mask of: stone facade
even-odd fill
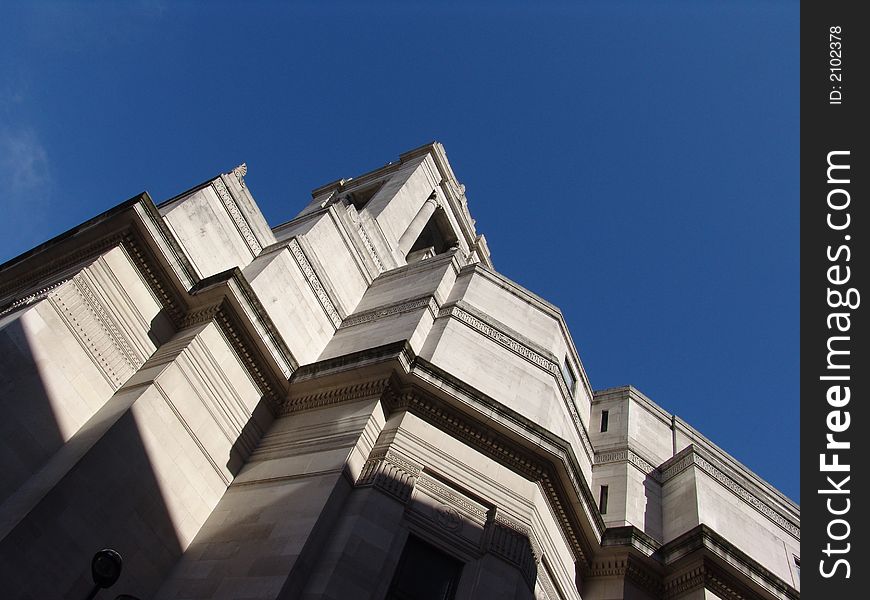
[[[496,272],[484,237],[477,233],[465,195],[440,144],[432,142],[367,175],[322,186],[295,219],[273,228],[266,223],[246,185],[244,164],[157,206],[144,193],[0,267],[1,424],[0,575],[5,598],[85,598],[90,588],[90,557],[100,548],[113,547],[125,558],[121,579],[100,597],[126,593],[145,599],[315,598],[350,599],[406,597],[416,568],[448,581],[439,597],[542,600],[799,598],[799,507],[694,430],[631,387],[593,392],[560,310]]]

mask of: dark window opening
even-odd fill
[[[599,509],[601,514],[603,515],[607,513],[608,491],[608,486],[603,484],[600,488],[599,505]]]
[[[793,555],[793,557],[795,568],[796,574],[799,581],[800,579],[800,557]]]
[[[604,410],[601,414],[600,432],[608,432],[609,416],[609,410]]]
[[[567,355],[563,361],[562,368],[562,373],[563,379],[569,391],[569,393],[573,396],[575,389],[576,381],[576,377],[573,370],[570,366]]]
[[[457,239],[453,233],[446,216],[440,208],[432,215],[408,253],[406,259],[409,264],[444,253],[457,243]]]
[[[463,563],[425,542],[413,536],[409,536],[404,548],[392,582],[385,600],[452,600],[455,595],[462,569]]]
[[[347,198],[353,204],[357,211],[362,210],[365,206],[377,193],[383,186],[385,182],[379,182],[379,183],[358,189],[348,193]]]

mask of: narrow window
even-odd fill
[[[798,581],[800,581],[800,557],[793,555],[793,557],[795,568],[796,573]]]
[[[609,411],[604,409],[601,414],[600,432],[604,432],[608,431]]]
[[[562,373],[563,379],[570,393],[573,397],[576,383],[576,377],[569,363],[567,355],[563,361],[562,368]]]
[[[599,505],[600,512],[603,516],[607,511],[608,493],[608,486],[603,484],[600,488]]]
[[[427,543],[413,536],[409,536],[404,548],[389,591],[385,600],[453,600],[461,573],[463,563]]]

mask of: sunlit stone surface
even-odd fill
[[[127,593],[143,599],[408,598],[518,599],[795,598],[799,597],[799,508],[696,431],[630,386],[593,392],[560,310],[497,272],[442,146],[435,142],[407,153],[379,170],[318,188],[297,218],[273,228],[266,223],[237,168],[157,206],[144,194],[0,267],[0,396],[4,417],[0,422],[0,580],[5,598],[85,598],[91,588],[90,559],[98,549],[114,547],[125,559],[120,580],[100,598]]]

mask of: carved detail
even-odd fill
[[[681,459],[667,468],[662,474],[661,481],[666,482],[691,466],[695,465],[710,476],[720,484],[766,517],[771,521],[797,539],[800,540],[800,528],[786,518],[764,501],[745,488],[726,473],[694,451],[690,451]]]
[[[341,324],[342,320],[333,303],[306,256],[299,242],[295,238],[290,241],[288,246],[296,261],[308,281],[310,286],[318,298],[322,307],[333,324],[337,329]]]
[[[87,348],[93,360],[109,382],[117,389],[143,364],[144,358],[135,351],[133,345],[111,315],[85,278],[80,274],[65,286],[57,288],[51,293],[49,300],[53,305],[83,346]]]
[[[24,297],[18,299],[9,304],[4,310],[0,311],[0,318],[21,308],[37,302],[49,296],[54,290],[68,281],[68,279],[62,279],[54,283],[32,293]]]
[[[434,297],[426,296],[397,304],[352,315],[345,319],[341,324],[341,329],[373,321],[393,315],[408,312],[424,307],[429,307],[433,314],[437,313],[438,307]]]
[[[519,568],[530,589],[534,589],[535,582],[537,578],[537,562],[531,539],[530,531],[528,527],[508,517],[498,510],[493,510],[487,523],[485,536],[486,540],[486,550],[500,557]]]
[[[363,383],[303,396],[286,398],[280,408],[280,414],[288,414],[294,412],[371,397],[381,396],[387,385],[388,379],[382,379]]]
[[[392,394],[383,396],[391,411],[404,409],[418,415],[433,425],[440,428],[533,481],[537,481],[540,485],[562,527],[575,558],[585,564],[589,561],[579,537],[582,530],[578,522],[569,515],[569,509],[560,501],[565,494],[552,471],[532,455],[526,453],[524,449],[495,434],[489,429],[482,429],[466,420],[449,408],[418,394],[412,393]],[[576,490],[582,490],[580,482],[576,481],[573,474],[568,471]],[[594,500],[587,494],[583,494],[587,504],[594,506]],[[605,526],[602,520],[598,525],[602,532]]]
[[[604,464],[620,462],[628,462],[645,474],[651,477],[660,483],[662,479],[661,473],[658,468],[653,465],[629,448],[624,449],[604,452],[595,454],[595,464]]]
[[[373,243],[365,230],[364,226],[360,223],[358,230],[361,238],[370,256],[378,270],[379,274],[383,272],[385,268]]]
[[[459,307],[454,305],[440,311],[438,317],[450,316],[454,317],[536,365],[544,370],[556,375],[560,374],[560,368],[556,363],[531,349],[517,340]]]
[[[438,318],[448,316],[454,317],[479,332],[483,334],[547,372],[554,377],[566,400],[565,404],[570,412],[574,424],[583,443],[584,447],[591,460],[593,454],[592,445],[578,412],[561,374],[561,367],[554,361],[534,350],[515,338],[503,332],[495,326],[457,306],[453,305],[442,309],[438,314]]]
[[[243,162],[232,170],[232,174],[237,178],[240,184],[244,189],[245,183],[244,178],[247,173],[247,165]]]
[[[541,587],[535,595],[536,600],[560,600],[563,596],[558,592],[547,568],[543,565],[539,568],[537,581]]]
[[[262,252],[262,247],[256,238],[250,226],[221,178],[217,178],[212,182],[212,186],[225,207],[248,246],[255,256]]]
[[[479,524],[484,524],[488,514],[479,506],[469,501],[460,494],[456,493],[448,487],[427,476],[422,476],[418,482],[417,485],[427,491],[438,500],[447,505],[456,507],[475,518]]]
[[[462,517],[457,509],[446,504],[439,504],[433,508],[436,523],[443,528],[452,532],[458,532],[462,527]]]
[[[356,485],[360,487],[369,486],[375,487],[392,496],[404,504],[409,500],[414,486],[421,473],[422,468],[407,459],[392,452],[381,450],[374,451],[363,467]]]
[[[225,309],[222,303],[213,317],[232,346],[235,352],[259,388],[262,394],[268,399],[273,410],[278,408],[280,383],[268,370],[264,372],[260,367],[262,363],[260,359],[251,352],[255,346],[243,328],[237,322],[231,312]]]

